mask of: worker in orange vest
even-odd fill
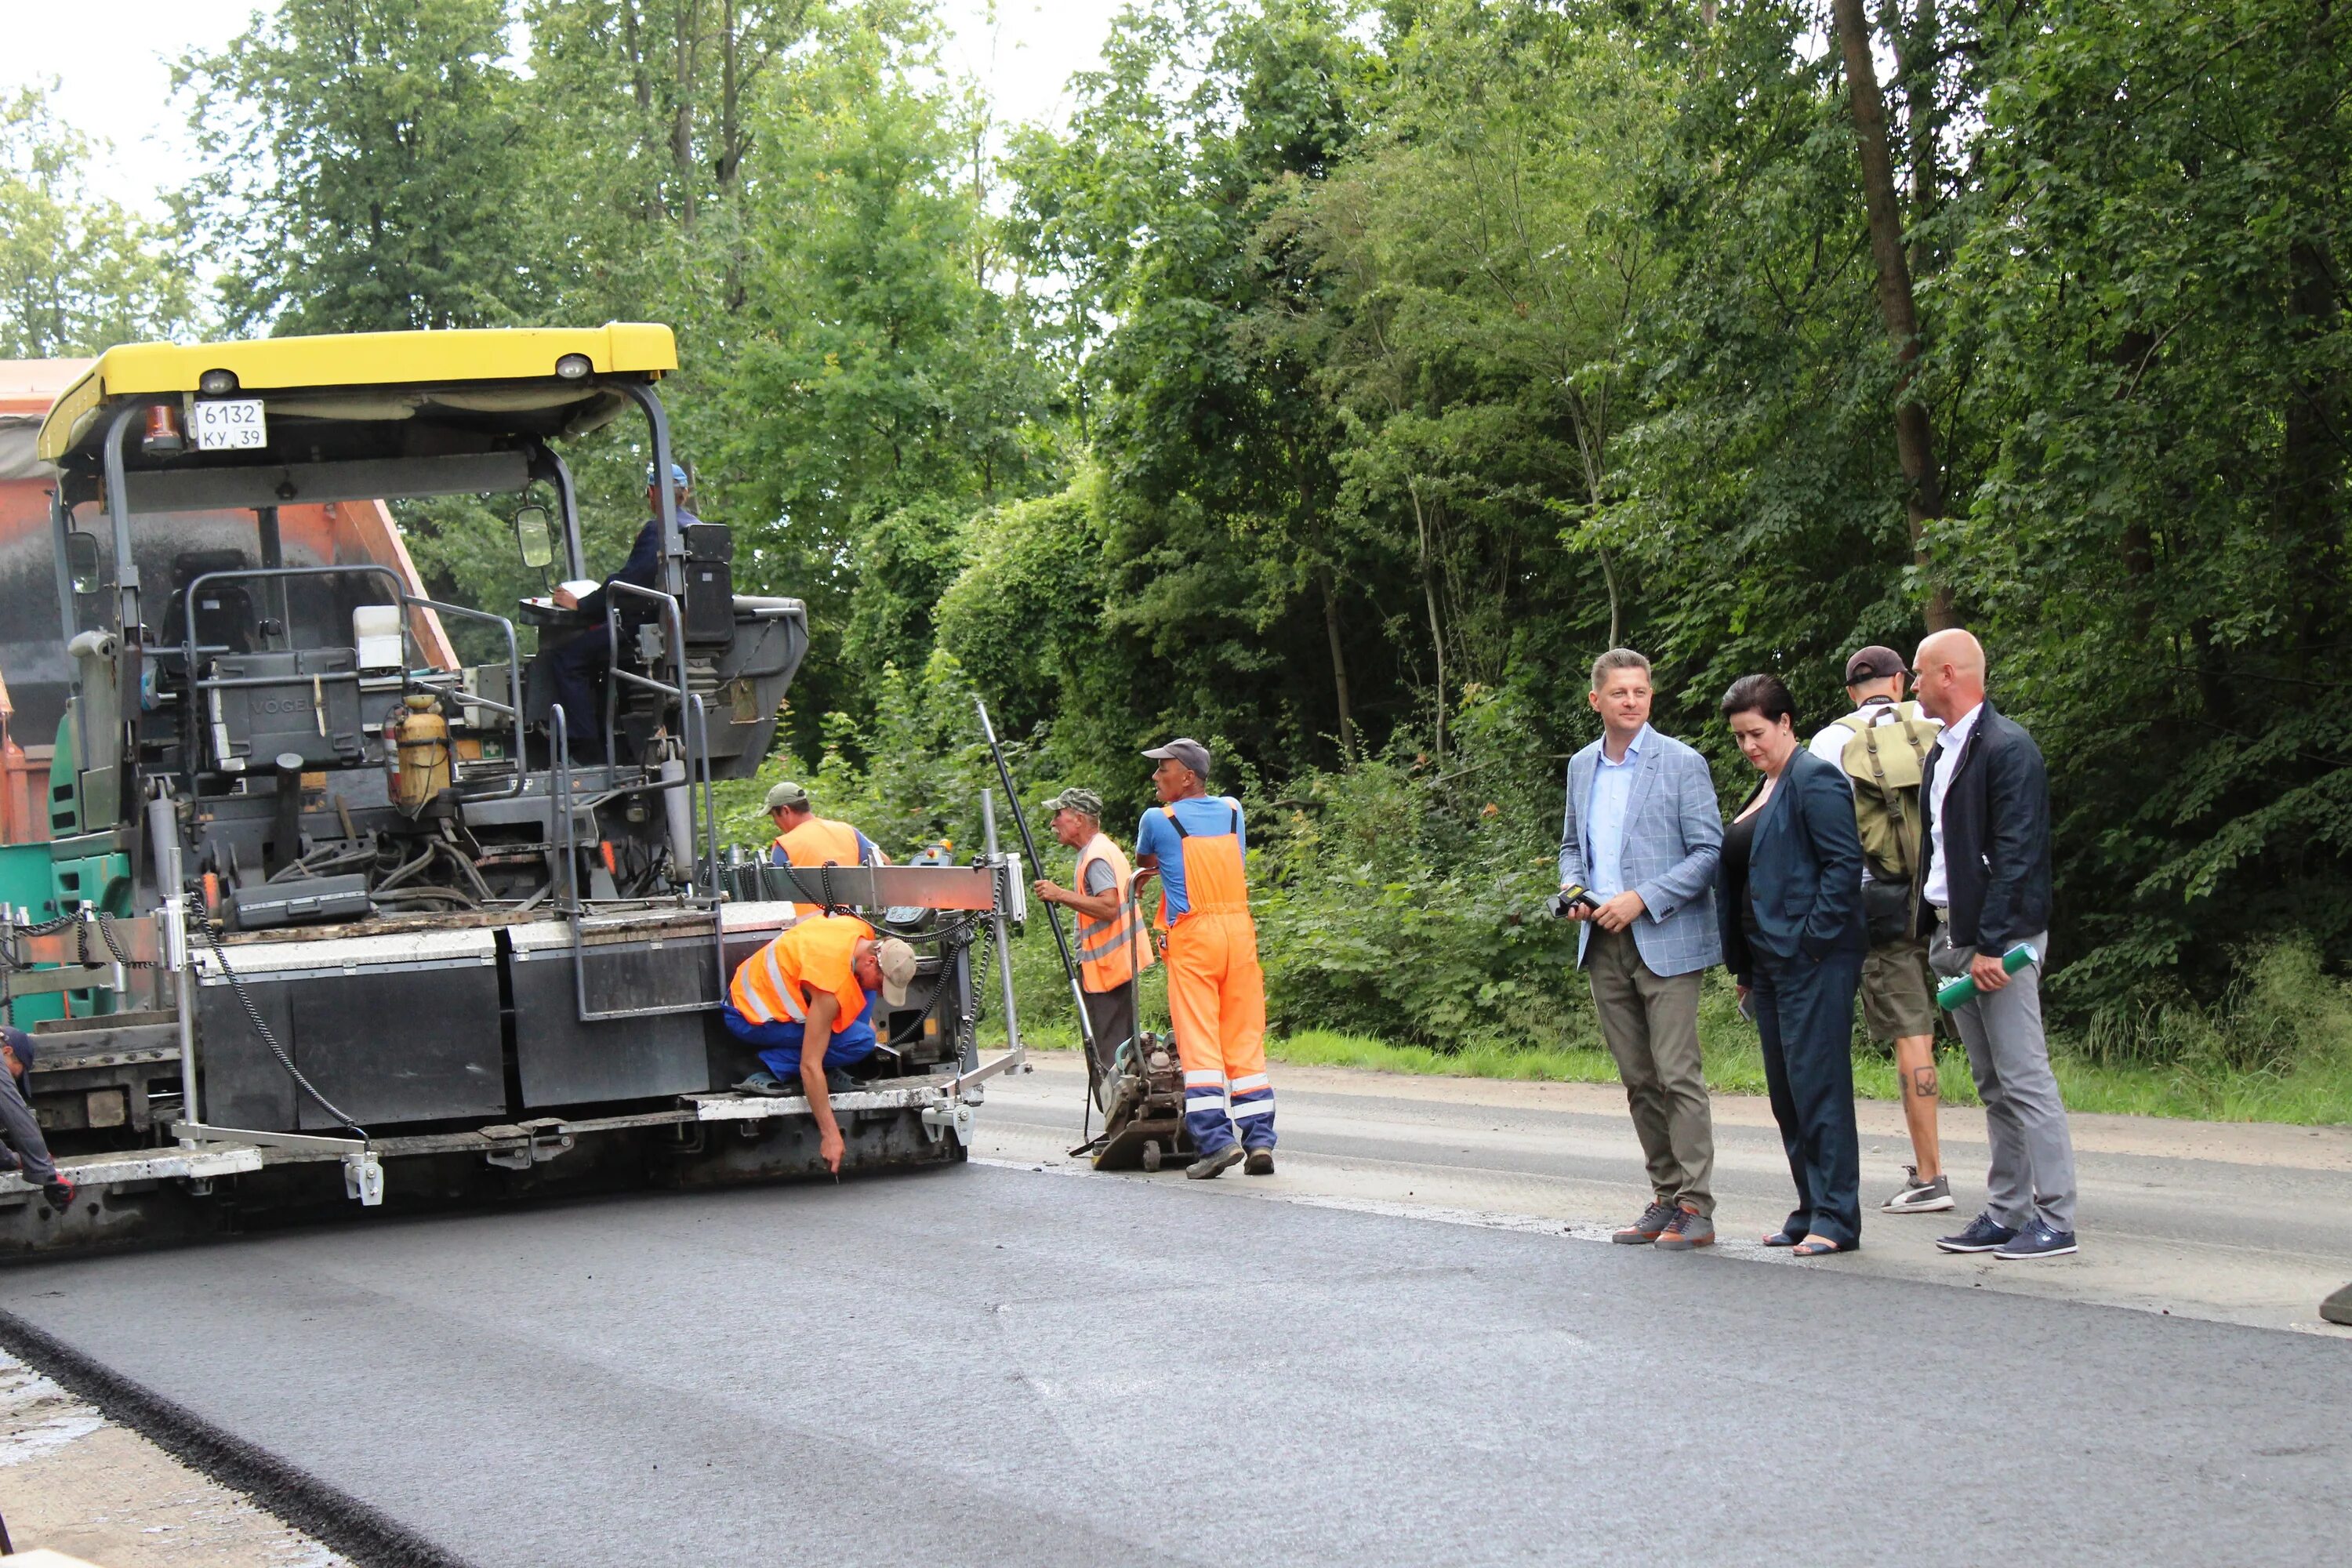
[[[805,868],[829,865],[846,867],[888,865],[890,860],[865,834],[848,823],[815,816],[808,792],[799,784],[787,781],[775,784],[766,795],[765,806],[778,831],[771,850],[771,863]],[[795,904],[794,914],[805,917],[822,912],[819,904]]]
[[[918,965],[910,945],[896,938],[881,939],[868,923],[853,916],[820,916],[797,921],[738,966],[720,1018],[732,1036],[758,1048],[763,1069],[738,1087],[774,1097],[804,1092],[820,1131],[820,1152],[829,1170],[838,1173],[845,1142],[830,1105],[830,1092],[849,1088],[847,1068],[877,1049],[871,1002],[878,991],[888,1007],[903,1007]]]
[[[1098,794],[1083,788],[1070,788],[1043,804],[1056,840],[1078,852],[1073,889],[1039,878],[1033,888],[1041,901],[1059,904],[1073,910],[1081,996],[1090,1022],[1095,1057],[1093,1075],[1098,1103],[1106,1103],[1118,1049],[1135,1037],[1138,1023],[1132,979],[1156,961],[1149,937],[1129,899],[1134,875],[1126,855],[1100,827],[1104,805]]]
[[[1186,1126],[1200,1154],[1185,1173],[1206,1180],[1244,1161],[1249,1175],[1274,1173],[1274,1098],[1264,1063],[1265,992],[1244,876],[1244,823],[1238,800],[1205,795],[1211,754],[1198,741],[1181,737],[1141,754],[1159,763],[1151,778],[1162,805],[1144,816],[1138,840],[1139,875],[1160,877],[1170,1008],[1186,1084]]]

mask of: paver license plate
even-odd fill
[[[263,400],[257,399],[198,400],[194,405],[194,431],[197,450],[234,450],[261,448],[268,445]]]

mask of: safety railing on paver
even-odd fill
[[[194,773],[203,752],[205,694],[217,690],[286,685],[285,676],[207,677],[198,674],[200,654],[232,652],[227,647],[198,643],[196,619],[201,589],[210,583],[363,575],[382,576],[391,583],[401,615],[403,654],[401,679],[404,699],[415,689],[415,643],[407,611],[424,607],[442,616],[487,623],[500,628],[506,646],[510,704],[479,694],[467,693],[466,703],[504,715],[512,727],[511,774],[503,789],[467,798],[502,799],[520,794],[524,787],[526,756],[519,647],[511,621],[503,616],[409,594],[399,573],[379,563],[319,566],[235,569],[200,574],[185,589],[184,658],[195,710],[183,729],[188,772]],[[316,686],[362,683],[362,674],[356,670],[314,673],[308,678]],[[290,625],[285,632],[291,650]]]
[[[688,878],[683,899],[706,904],[710,912],[715,992],[710,998],[636,1007],[593,1009],[588,999],[585,900],[578,896],[576,807],[570,758],[568,721],[560,705],[551,710],[554,738],[551,759],[566,889],[565,913],[570,928],[577,1017],[583,1022],[649,1017],[714,1010],[724,1001],[728,986],[722,891],[715,877],[719,860],[715,794],[708,748],[707,708],[701,697],[688,689],[680,607],[675,595],[616,580],[606,584],[605,623],[608,660],[602,742],[607,781],[612,778],[619,686],[624,683],[674,700],[679,706],[687,769],[685,779],[673,783],[647,779],[630,788],[645,792],[682,786],[688,791],[688,832],[693,837],[693,798],[698,784],[701,799],[702,835],[712,876],[708,897],[697,897],[697,869],[681,867]],[[620,667],[619,606],[612,592],[654,600],[676,658],[675,685]]]

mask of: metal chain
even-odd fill
[[[149,969],[161,967],[158,961],[134,960],[126,955],[117,938],[113,922],[101,912],[95,917],[103,942],[118,964],[129,969]]]

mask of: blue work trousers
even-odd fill
[[[777,1079],[789,1082],[799,1078],[805,1028],[800,1022],[782,1020],[762,1024],[753,1023],[730,1005],[722,1007],[722,1021],[732,1036],[758,1048],[761,1061]],[[872,1054],[877,1047],[877,1038],[870,1019],[871,999],[856,1017],[835,1031],[829,1039],[824,1063],[828,1068],[845,1067]]]

